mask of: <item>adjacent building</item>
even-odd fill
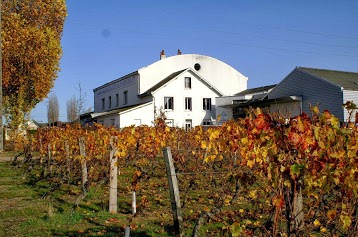
[[[332,70],[302,67],[296,67],[293,71],[286,76],[279,84],[275,85],[245,90],[239,93],[234,97],[226,97],[218,98],[218,104],[224,108],[232,108],[234,118],[242,116],[244,109],[250,106],[255,107],[264,107],[269,109],[270,113],[279,112],[282,116],[289,118],[303,113],[311,114],[310,110],[310,106],[318,105],[321,110],[327,109],[338,118],[342,122],[347,122],[349,116],[347,110],[341,106],[349,100],[358,105],[358,73]],[[358,115],[356,110],[355,115],[351,120],[357,120]]]

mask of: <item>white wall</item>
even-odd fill
[[[344,90],[343,93],[343,102],[342,104],[346,103],[348,101],[353,101],[358,107],[358,91]],[[344,110],[344,122],[347,122],[349,117],[348,111],[345,108]],[[351,122],[354,122],[355,118],[355,113],[358,112],[358,110],[356,110],[355,112],[354,110],[351,120]]]
[[[216,109],[216,117],[220,116],[220,120],[217,120],[216,126],[217,125],[221,125],[228,121],[233,119],[233,108],[229,107],[231,108],[219,107],[219,105]]]
[[[187,71],[172,80],[167,84],[153,93],[155,106],[157,109],[164,108],[164,97],[174,97],[174,111],[169,110],[165,111],[167,118],[174,121],[174,126],[183,127],[185,126],[185,120],[192,120],[192,125],[195,126],[201,125],[204,119],[211,120],[216,120],[215,97],[217,97],[218,93],[211,89],[201,80],[193,73]],[[203,111],[203,98],[211,98],[211,111]],[[185,97],[192,97],[192,111],[185,111]],[[184,77],[191,77],[191,89],[185,89],[184,82]]]
[[[118,128],[120,127],[120,123],[118,113],[115,113],[113,114],[100,117],[97,118],[97,123],[101,124],[105,126],[114,126]]]
[[[139,126],[140,125],[147,125],[152,126],[154,121],[154,103],[148,103],[144,105],[143,105],[138,108],[134,109],[131,109],[125,112],[119,114],[120,122],[120,127],[125,127],[133,125]]]

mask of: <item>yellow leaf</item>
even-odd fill
[[[340,219],[343,225],[343,229],[346,230],[350,227],[351,223],[351,220],[349,216],[346,215],[342,215],[341,214]]]
[[[336,216],[336,211],[337,213],[336,209],[334,209],[327,211],[327,214],[326,214],[328,218],[328,219],[332,221]]]
[[[253,199],[256,199],[257,197],[257,190],[252,190],[250,191],[249,192],[249,197]]]
[[[317,219],[315,219],[315,221],[313,223],[315,227],[319,227],[321,224],[319,220]]]
[[[241,139],[241,143],[244,145],[246,145],[248,143],[248,139],[249,138],[245,137]]]
[[[252,169],[255,164],[255,161],[251,160],[250,160],[248,161],[247,162],[247,166]]]

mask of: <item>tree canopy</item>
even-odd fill
[[[7,116],[8,121],[14,126],[21,124],[26,114],[47,96],[53,86],[59,70],[59,64],[62,53],[61,45],[60,43],[65,19],[67,15],[65,0],[2,0],[2,33],[3,79],[3,96],[4,112]]]

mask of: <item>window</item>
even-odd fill
[[[110,95],[109,97],[108,108],[111,108],[112,106],[112,100]]]
[[[185,100],[185,110],[187,110],[191,111],[192,109],[192,98],[190,97],[186,97]]]
[[[211,98],[203,98],[203,110],[207,111],[211,111]]]
[[[110,119],[110,126],[114,126],[115,124],[115,119],[111,118],[113,119]]]
[[[167,110],[173,110],[174,108],[174,98],[172,97],[164,97],[164,109]]]
[[[119,96],[120,95],[116,94],[116,107],[120,106],[119,105]]]
[[[102,98],[102,110],[106,109],[105,108],[105,98]]]
[[[187,89],[191,89],[191,78],[189,77],[185,77],[185,88]]]
[[[191,119],[187,119],[186,121],[185,119],[185,130],[187,131],[191,129],[192,127],[192,120]]]
[[[205,126],[211,125],[211,120],[209,119],[204,119],[202,124]]]
[[[123,103],[124,105],[128,103],[128,91],[124,91],[123,94]]]

